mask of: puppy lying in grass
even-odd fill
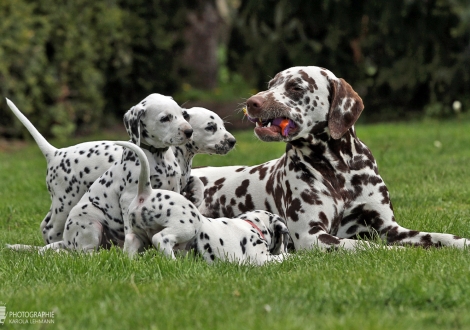
[[[246,262],[261,265],[270,260],[282,261],[288,240],[288,230],[283,218],[265,211],[253,211],[242,214],[233,219],[227,218],[210,219],[203,216],[193,204],[181,195],[175,192],[151,188],[148,162],[142,150],[135,144],[128,142],[116,142],[116,144],[127,148],[135,152],[141,163],[137,194],[131,203],[124,217],[125,233],[124,251],[131,257],[152,245],[168,257],[175,258],[174,252],[175,248],[188,246],[196,248],[209,264],[217,259],[241,263]]]

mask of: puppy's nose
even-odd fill
[[[233,148],[234,147],[236,143],[236,139],[235,138],[231,138],[229,139],[228,140],[228,144],[230,148]]]
[[[193,133],[193,129],[187,129],[183,131],[186,137],[189,138],[191,137]]]
[[[262,106],[264,102],[264,98],[262,96],[254,95],[255,96],[251,96],[246,102],[248,110],[259,110]]]

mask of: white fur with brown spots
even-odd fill
[[[437,246],[450,246],[462,248],[470,244],[470,240],[449,234],[421,232],[404,228],[396,222],[388,190],[378,171],[375,160],[367,146],[357,138],[354,126],[364,107],[361,99],[347,82],[324,68],[312,67],[294,67],[278,73],[269,83],[268,89],[249,98],[246,103],[248,120],[256,123],[255,133],[263,142],[280,141],[286,142],[286,153],[280,158],[255,166],[208,167],[193,170],[192,174],[199,177],[205,186],[204,196],[205,200],[199,211],[208,217],[232,216],[255,209],[264,209],[285,218],[296,249],[309,249],[315,247],[326,249],[340,247],[353,250],[361,246],[372,244],[366,241],[358,243],[357,237],[369,237],[377,234],[390,245]]]

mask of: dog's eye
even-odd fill
[[[189,115],[186,111],[183,111],[183,117],[185,120],[189,120],[190,116]]]
[[[160,120],[161,123],[170,121],[170,116],[164,116],[166,117],[162,117]]]
[[[217,125],[215,124],[208,124],[210,125],[206,126],[205,130],[210,132],[214,132],[217,131]]]

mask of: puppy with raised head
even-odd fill
[[[198,107],[185,109],[184,113],[193,130],[193,136],[186,144],[179,146],[173,146],[172,149],[181,168],[182,173],[181,178],[181,185],[183,195],[192,201],[198,207],[202,202],[204,186],[198,178],[191,175],[192,164],[195,154],[214,154],[223,155],[229,152],[235,146],[236,140],[231,133],[226,130],[223,120],[214,112],[204,108]]]
[[[125,150],[120,161],[116,162],[94,182],[76,205],[72,208],[65,224],[63,240],[46,245],[40,251],[47,249],[62,249],[84,251],[93,251],[113,245],[122,246],[124,241],[124,214],[137,191],[139,160],[131,150]],[[177,191],[181,190],[180,184],[181,170],[170,147],[186,143],[191,138],[193,130],[183,115],[183,110],[172,98],[158,94],[151,94],[125,114],[124,121],[126,128],[134,143],[141,145],[145,149],[144,158],[150,163],[152,174],[150,178],[153,187]],[[23,249],[24,245],[9,246],[14,249]]]
[[[47,168],[46,183],[52,202],[50,209],[41,223],[40,228],[46,244],[62,241],[65,223],[68,215],[95,180],[122,157],[123,148],[115,145],[113,141],[98,141],[86,142],[63,148],[56,148],[49,143],[34,126],[21,112],[12,101],[6,99],[11,110],[31,134],[47,161]],[[225,128],[223,120],[215,113],[205,108],[196,107],[188,109],[183,109],[183,115],[192,127],[193,133],[191,140],[180,146],[171,146],[181,170],[181,188],[198,206],[201,201],[203,186],[199,178],[191,177],[190,172],[194,156],[201,153],[212,154],[226,154],[234,147],[236,140]],[[129,131],[131,123],[131,111],[124,116],[124,122]],[[153,120],[149,115],[141,120],[148,121]]]
[[[191,245],[196,247],[198,252],[209,262],[219,259],[234,262],[247,262],[261,265],[268,261],[284,259],[281,252],[285,251],[288,235],[288,231],[284,220],[278,216],[265,211],[254,211],[243,214],[233,219],[226,218],[210,219],[203,217],[195,206],[180,194],[174,192],[151,188],[149,176],[149,168],[142,150],[134,144],[127,142],[116,142],[116,144],[126,147],[136,154],[141,162],[137,194],[129,206],[125,224],[126,230],[124,250],[129,256],[133,256],[139,252],[152,245],[169,257],[175,258],[174,247]]]

